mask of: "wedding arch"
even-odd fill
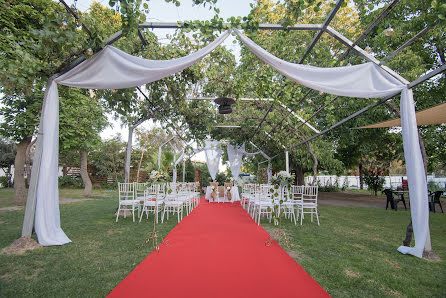
[[[323,25],[305,24],[287,28],[291,30],[319,30],[303,57],[308,54],[323,32],[327,32],[369,61],[367,63],[351,66],[326,68],[292,63],[279,59],[266,51],[236,29],[224,31],[216,40],[194,53],[178,59],[154,61],[144,59],[130,55],[109,45],[121,36],[119,32],[110,38],[102,50],[65,73],[51,77],[48,82],[44,98],[35,155],[22,232],[22,236],[30,237],[34,226],[40,244],[48,246],[53,245],[61,245],[71,242],[60,227],[59,199],[57,178],[58,168],[58,125],[59,119],[58,84],[74,87],[93,89],[114,89],[135,87],[161,79],[187,68],[207,55],[219,45],[233,32],[239,37],[243,44],[260,59],[294,82],[319,91],[340,96],[367,98],[384,97],[380,102],[370,105],[328,128],[292,147],[288,150],[307,142],[397,95],[401,94],[401,116],[403,140],[410,194],[412,223],[415,237],[415,247],[398,247],[399,252],[413,255],[421,258],[426,241],[430,242],[429,229],[429,215],[424,166],[419,144],[412,87],[421,82],[444,70],[444,66],[414,82],[410,83],[389,68],[382,65],[356,45],[329,26],[330,22],[337,10],[336,6]],[[263,29],[274,30],[282,28],[277,25],[265,25]]]

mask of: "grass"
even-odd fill
[[[321,217],[321,226],[310,222],[309,214],[304,220],[304,224],[295,226],[287,220],[282,221],[282,226],[286,232],[290,246],[282,245],[307,272],[329,293],[335,297],[444,297],[446,293],[446,215],[440,213],[430,214],[430,219],[432,247],[443,261],[435,262],[400,254],[396,249],[401,245],[405,235],[405,229],[410,220],[410,212],[368,208],[324,207],[320,207]],[[265,221],[266,228],[272,227]]]
[[[348,189],[343,192],[352,193],[357,193],[365,196],[369,195],[368,196],[380,198],[386,198],[386,195],[384,194],[380,191],[379,190],[376,197],[373,192],[369,190],[363,189]]]
[[[73,242],[59,247],[47,247],[28,252],[21,256],[9,255],[0,255],[0,297],[24,297],[28,296],[37,297],[104,297],[138,264],[152,251],[152,246],[144,243],[153,227],[153,217],[149,216],[149,220],[145,219],[140,223],[133,223],[131,217],[122,218],[116,224],[114,215],[117,199],[101,196],[101,191],[96,191],[92,200],[81,202],[60,205],[62,228]],[[0,213],[0,249],[9,245],[20,236],[23,215],[23,211],[5,211]],[[164,236],[177,224],[173,218],[166,223],[158,226],[158,231]],[[62,190],[60,196],[71,193],[72,197],[81,196],[82,190]]]
[[[400,254],[395,250],[401,244],[410,216],[410,212],[368,208],[322,207],[319,227],[306,218],[302,226],[283,221],[282,225],[287,233],[290,244],[288,251],[311,276],[334,297],[444,297],[446,292],[446,215],[441,213],[431,214],[431,232],[433,249],[441,258],[442,262],[434,262]],[[130,217],[122,218],[115,224],[113,213],[116,207],[116,195],[107,191],[95,190],[92,200],[60,205],[62,227],[74,243],[58,247],[48,247],[25,253],[20,256],[0,255],[0,297],[22,297],[26,296],[41,297],[104,297],[138,264],[152,251],[152,247],[144,242],[152,228],[152,221],[144,219],[142,223],[133,223]],[[23,211],[0,211],[0,249],[7,246],[20,236]],[[60,197],[81,198],[82,190],[60,190]],[[167,224],[159,225],[159,231],[164,237],[176,224],[176,219],[170,219]],[[0,202],[7,201],[8,192],[0,191]],[[266,221],[265,227],[272,228]]]

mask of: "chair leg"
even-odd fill
[[[402,199],[403,204],[405,208],[405,210],[407,210],[406,203],[404,199]]]
[[[315,210],[318,224],[318,226],[320,226],[319,217],[318,216],[318,212],[317,207]]]
[[[444,213],[442,207],[440,200],[438,203],[442,212],[443,213]],[[434,204],[435,204],[435,203],[434,202]]]
[[[116,217],[116,222],[118,222],[118,219],[120,211],[120,206],[119,204],[118,209]]]
[[[301,219],[300,222],[302,226],[304,215],[304,209],[302,205],[301,210]]]
[[[144,214],[144,213],[146,206],[144,206],[141,213],[139,217],[139,223],[140,223]]]

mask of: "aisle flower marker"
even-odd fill
[[[289,191],[295,179],[295,175],[289,173],[285,171],[281,171],[272,176],[271,181],[274,187],[270,189],[273,199],[273,206],[274,212],[272,212],[274,225],[278,226],[278,241],[280,245],[283,236],[285,244],[289,245],[285,233],[281,231],[281,218],[283,214],[282,209],[282,204],[287,201],[288,201],[288,197],[284,197],[284,192],[286,188]],[[268,244],[272,239],[267,241],[266,245],[269,246]],[[268,211],[271,212],[271,208],[268,208]]]

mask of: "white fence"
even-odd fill
[[[322,176],[317,176],[317,183],[321,186],[337,186],[340,188],[344,187],[348,189],[360,189],[360,180],[359,176],[345,176],[327,175]],[[402,185],[402,179],[407,180],[407,176],[382,176],[385,180],[384,184],[384,188],[391,188],[396,189],[397,187]],[[435,182],[440,188],[446,188],[446,177],[436,177],[432,175],[428,175],[427,178],[428,183],[431,181]],[[313,176],[309,176],[305,178],[305,184],[312,184],[313,180]],[[368,189],[366,184],[364,181],[364,189]]]

